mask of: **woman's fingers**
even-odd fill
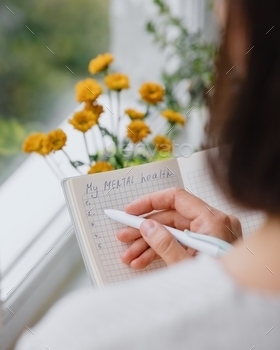
[[[233,216],[230,216],[214,208],[211,208],[211,211],[202,212],[197,218],[192,221],[190,226],[190,230],[197,233],[206,234],[216,237],[231,243],[240,237],[242,237],[242,231],[240,223],[238,219]],[[234,225],[232,224],[234,221]]]
[[[190,227],[190,220],[187,219],[174,210],[163,210],[165,211],[155,212],[145,217],[151,219],[152,219],[157,221],[164,225],[174,227],[180,230],[189,229]],[[138,229],[127,227],[120,230],[116,233],[117,238],[121,241],[123,242],[130,243],[142,236],[141,235]]]
[[[211,235],[225,240],[231,243],[232,242],[242,235],[241,227],[239,222],[236,218],[231,217],[220,211],[208,205],[203,201],[190,193],[180,188],[172,188],[169,189],[149,194],[144,196],[129,204],[125,209],[129,214],[139,215],[156,210],[160,210],[165,209],[164,213],[171,210],[176,211],[178,215],[174,215],[174,220],[177,219],[177,223],[167,222],[163,213],[157,217],[150,217],[166,225],[172,226],[182,230],[186,228],[194,232]],[[232,232],[236,230],[236,234]],[[171,220],[173,220],[169,217],[167,218]],[[178,221],[180,217],[180,224]]]
[[[125,212],[135,215],[139,215],[143,214],[148,213],[154,210],[163,210],[174,209],[180,214],[189,220],[194,220],[200,213],[202,209],[205,209],[206,204],[200,199],[190,193],[186,191],[181,188],[172,188],[148,194],[134,201],[125,207]]]
[[[237,217],[233,216],[234,215],[229,215],[229,217],[231,222],[232,232],[236,237],[237,238],[242,238],[242,229],[241,224]]]
[[[158,255],[164,260],[167,265],[170,265],[180,261],[191,257],[188,253],[178,242],[170,233],[167,229],[156,221],[147,219],[141,224],[140,229],[142,235],[144,239],[147,243],[155,252]]]
[[[188,229],[190,228],[191,220],[183,216],[173,209],[169,210],[164,210],[156,212],[154,212],[146,216],[145,217],[145,218],[150,219],[157,221],[163,225],[170,226],[176,228],[180,230]]]
[[[143,238],[139,230],[130,227],[126,227],[118,231],[116,235],[119,240],[126,243],[131,243],[130,247],[124,252],[121,258],[122,262],[131,266],[136,269],[141,269],[147,266],[155,260],[159,258],[158,254],[152,249],[149,246]],[[187,219],[183,217],[174,210],[167,210],[153,213],[147,216],[147,218],[155,220],[165,225],[175,227],[182,230],[189,227],[190,223]]]
[[[140,230],[143,237],[136,240],[122,255],[121,259],[125,264],[129,264],[133,269],[142,269],[146,267],[155,260],[161,257],[165,262],[168,265],[178,262],[191,256],[177,241],[167,230],[167,229],[156,221],[148,219],[141,224]]]
[[[122,255],[121,258],[122,262],[129,265],[133,260],[137,258],[144,252],[149,248],[149,246],[142,237],[140,238],[139,238],[134,242],[131,245]]]
[[[131,227],[126,227],[121,229],[116,233],[116,237],[121,241],[125,243],[131,243],[138,239],[138,238],[142,237],[139,230]]]
[[[135,269],[144,269],[154,261],[161,258],[155,253],[155,251],[150,247],[142,253],[139,257],[137,257],[133,260],[131,262],[130,266]]]

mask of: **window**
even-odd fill
[[[99,0],[82,0],[78,2],[66,0],[31,2],[27,4],[19,0],[11,0],[5,5],[0,5],[0,40],[5,41],[4,50],[0,55],[0,78],[4,83],[0,89],[1,96],[7,96],[0,104],[0,118],[10,124],[16,115],[24,133],[31,131],[46,131],[59,125],[72,137],[69,152],[74,160],[80,158],[80,138],[64,120],[75,107],[74,86],[77,81],[87,75],[87,66],[89,59],[101,52],[109,50],[115,55],[115,64],[118,70],[129,73],[132,83],[132,94],[127,93],[124,105],[134,98],[135,88],[147,78],[158,80],[164,63],[161,53],[144,31],[145,21],[154,15],[152,0],[139,1],[135,0],[111,0],[110,12],[108,10],[109,1]],[[2,161],[2,184],[0,188],[1,238],[1,299],[3,304],[4,324],[4,348],[8,349],[22,330],[33,320],[35,315],[61,282],[81,260],[81,258],[65,203],[60,183],[41,156],[15,157],[10,172],[3,173],[11,156],[1,155],[1,128],[0,130],[0,173]],[[203,7],[196,6],[198,0],[168,0],[178,14],[196,10],[197,18],[203,14]],[[56,161],[66,176],[78,175],[69,165],[62,153]],[[110,49],[108,47],[108,16],[109,12],[112,37]],[[1,70],[3,59],[7,68]],[[20,103],[24,109],[18,110]],[[21,144],[18,140],[15,149]],[[13,97],[7,93],[12,90]],[[8,142],[5,147],[11,148]]]
[[[80,77],[86,73],[88,60],[99,53],[108,50],[109,40],[109,27],[108,16],[109,0],[82,0],[78,2],[73,0],[47,0],[23,2],[19,0],[11,0],[0,5],[0,40],[1,44],[0,63],[0,93],[1,97],[0,104],[0,184],[17,168],[17,165],[25,159],[20,154],[20,146],[26,134],[32,131],[47,131],[54,126],[58,125],[72,109],[74,105],[74,95],[71,88]]]

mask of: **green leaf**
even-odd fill
[[[110,136],[115,144],[116,145],[118,144],[118,140],[116,136],[115,136],[106,129],[106,128],[99,126],[99,128],[103,136],[108,135],[106,136]]]
[[[181,17],[173,14],[167,4],[167,0],[155,0],[153,1],[159,10],[159,14],[155,22],[149,21],[146,27],[156,43],[165,54],[168,61],[176,62],[173,66],[172,70],[162,71],[162,79],[166,89],[165,103],[168,108],[180,111],[184,111],[189,104],[192,105],[197,104],[202,105],[207,103],[207,99],[205,93],[205,87],[212,85],[214,74],[215,60],[217,52],[217,45],[206,42],[201,32],[190,33],[184,23]],[[184,99],[178,97],[178,84],[187,79],[191,82],[191,87],[189,93],[189,102],[182,102]],[[171,40],[169,35],[171,31],[174,33]]]
[[[150,33],[154,33],[156,32],[156,28],[153,22],[150,21],[146,23],[146,30]]]
[[[122,143],[121,148],[123,150],[127,149],[126,148],[130,142],[131,141],[127,138],[125,138]]]
[[[0,119],[0,155],[3,156],[9,156],[14,155],[20,152],[22,142],[27,135],[27,131],[25,127],[17,121],[13,119],[9,120]]]
[[[86,163],[84,163],[80,161],[73,161],[69,162],[72,163],[70,164],[76,168],[85,164]]]
[[[89,155],[90,160],[93,161],[97,161],[98,159],[98,154],[93,154],[95,155]]]

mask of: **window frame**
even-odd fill
[[[57,239],[50,244],[55,247],[49,251],[49,246],[46,250],[46,254],[38,263],[35,268],[16,285],[8,294],[4,301],[2,299],[2,328],[0,333],[1,343],[1,348],[8,349],[14,345],[19,336],[26,327],[30,328],[46,306],[54,296],[77,269],[79,265],[83,264],[81,254],[76,239],[74,229],[70,221],[66,207],[64,207],[48,227],[41,233],[37,243],[39,246],[45,240],[53,229],[59,222],[64,224],[67,229],[57,231]],[[16,266],[8,272],[2,282],[2,286],[5,285],[7,279],[13,279],[17,272],[17,266]],[[28,251],[20,257],[17,265],[25,264],[28,259]]]

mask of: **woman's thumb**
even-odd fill
[[[165,262],[168,265],[178,262],[191,256],[186,252],[186,251],[171,234],[165,227],[156,221],[148,219],[142,223],[140,227],[140,231],[144,239],[148,244]]]

